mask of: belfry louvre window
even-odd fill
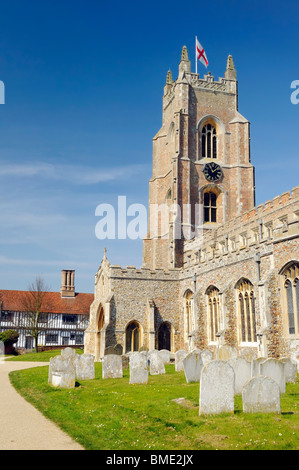
[[[288,322],[288,331],[290,335],[296,334],[297,336],[299,333],[299,263],[294,262],[284,270],[282,274],[285,276],[284,288],[285,302],[287,314]]]
[[[216,222],[217,220],[217,197],[215,193],[211,192],[208,192],[204,193],[204,222]]]
[[[202,150],[202,157],[205,158],[211,158],[216,159],[217,157],[217,140],[216,131],[215,127],[210,124],[208,124],[203,127],[202,132],[201,142]]]
[[[240,340],[243,342],[257,342],[256,331],[256,325],[255,302],[254,293],[253,289],[253,285],[247,280],[242,280],[238,285],[238,308]]]

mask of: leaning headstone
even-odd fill
[[[78,357],[75,363],[76,371],[76,375],[78,380],[87,380],[94,379],[95,377],[95,371],[94,356],[91,354],[81,354],[83,355],[78,355]]]
[[[170,351],[165,349],[161,349],[163,350],[159,350],[159,355],[161,358],[164,364],[170,362]]]
[[[240,358],[236,358],[228,361],[228,362],[232,367],[234,371],[235,375],[235,394],[241,394],[243,389],[244,384],[251,378],[251,363],[248,361],[244,359]]]
[[[4,344],[1,340],[0,342],[0,364],[4,362],[5,348]]]
[[[279,386],[276,381],[269,377],[260,375],[250,379],[244,386],[242,393],[243,411],[245,413],[281,413],[280,400],[280,393]]]
[[[280,393],[285,393],[286,389],[285,381],[284,364],[273,358],[269,358],[260,364],[260,375],[262,375],[270,377],[277,382],[278,386],[279,384]]]
[[[185,376],[187,383],[194,382],[200,382],[201,371],[202,371],[203,366],[203,362],[201,358],[201,352],[199,352],[193,351],[187,355],[183,361],[183,365]]]
[[[175,354],[175,371],[182,371],[183,369],[183,361],[188,354],[185,350],[178,350]]]
[[[130,356],[130,360],[129,365],[130,375],[129,384],[147,384],[148,380],[148,376],[147,357],[141,353],[137,353]]]
[[[236,348],[229,345],[222,345],[217,351],[216,356],[217,360],[221,360],[226,361],[232,359],[234,359],[238,357],[238,351]]]
[[[288,358],[282,358],[278,361],[284,363],[285,379],[286,383],[296,383],[297,379],[297,366],[295,362],[292,359]]]
[[[212,361],[214,357],[212,352],[209,350],[205,350],[201,352],[201,358],[204,366],[207,363]]]
[[[215,415],[221,413],[234,413],[234,389],[235,385],[234,370],[228,363],[221,360],[215,360],[217,361],[212,361],[205,365],[202,370],[200,384],[199,409],[199,415]]]
[[[156,375],[165,374],[165,366],[163,361],[159,353],[159,351],[154,351],[150,356],[149,362],[150,360],[149,369],[151,375]]]
[[[123,372],[122,365],[123,361],[121,356],[116,354],[110,354],[105,356],[104,355],[102,362],[102,377],[103,379],[112,378],[122,378],[123,376]]]

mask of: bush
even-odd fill
[[[1,333],[0,334],[0,341],[1,341],[6,345],[13,344],[17,342],[19,337],[19,333],[17,331],[13,330],[7,330]]]

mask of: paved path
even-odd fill
[[[52,422],[46,418],[36,409],[23,398],[19,395],[11,384],[8,375],[10,371],[28,368],[47,365],[47,363],[33,362],[17,362],[8,361],[4,362],[0,362],[0,450],[85,450]]]

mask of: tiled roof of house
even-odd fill
[[[78,314],[89,314],[90,306],[94,299],[94,294],[82,293],[78,293],[73,297],[62,297],[60,292],[46,292],[44,296],[42,311],[43,313]],[[25,305],[27,304],[26,298],[28,298],[28,291],[6,290],[0,290],[0,303],[2,311],[14,311],[19,312],[26,311]]]

